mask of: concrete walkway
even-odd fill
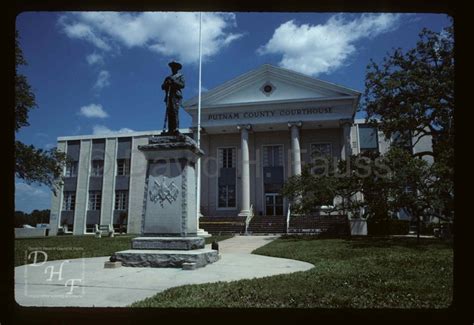
[[[154,295],[169,288],[183,285],[256,278],[308,270],[315,266],[307,262],[249,254],[251,251],[273,240],[278,236],[237,236],[230,239],[219,242],[220,260],[203,268],[190,271],[171,268],[144,268],[122,267],[114,269],[104,269],[104,263],[109,257],[102,257],[52,261],[36,265],[24,265],[15,268],[15,299],[22,306],[119,307],[128,305],[134,302]]]

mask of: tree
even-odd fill
[[[349,213],[353,216],[363,216],[367,218],[382,220],[386,220],[390,217],[389,188],[389,171],[385,165],[384,157],[370,154],[352,155],[348,160],[338,161],[331,157],[322,158],[323,164],[312,163],[306,164],[300,175],[290,177],[282,189],[282,194],[289,198],[293,203],[292,209],[295,213],[304,214],[310,214],[319,210],[322,204],[328,206],[326,213],[341,213],[345,215]]]
[[[33,183],[44,184],[51,188],[55,194],[62,180],[62,170],[67,161],[66,154],[55,149],[45,150],[36,148],[32,145],[26,145],[17,140],[15,143],[15,175],[29,184]],[[28,65],[23,56],[23,53],[19,45],[19,38],[18,31],[15,32],[15,57],[16,61],[15,80],[15,132],[18,132],[22,127],[29,126],[28,119],[29,111],[37,106],[34,95],[26,77],[18,72],[18,67],[22,65]]]
[[[431,156],[435,160],[430,170],[430,190],[438,195],[440,218],[453,219],[454,195],[454,137],[455,133],[454,114],[454,34],[453,25],[438,33],[423,28],[416,47],[405,52],[400,49],[395,49],[392,54],[385,58],[380,66],[372,60],[367,68],[364,99],[364,109],[369,123],[375,125],[389,138],[396,136],[402,136],[402,142],[408,143],[409,139],[416,139],[411,145],[412,149],[422,138],[431,137],[432,141],[432,150],[422,151],[414,154],[415,157]]]
[[[378,127],[389,138],[395,134],[402,134],[416,138],[420,141],[423,137],[431,136],[433,141],[433,151],[419,152],[418,156],[429,155],[439,159],[443,158],[446,154],[451,155],[454,142],[454,46],[453,26],[451,26],[438,33],[423,29],[416,47],[404,53],[401,49],[395,49],[390,56],[385,58],[381,66],[371,60],[367,68],[364,99],[367,119]]]
[[[438,196],[436,192],[436,182],[433,176],[433,165],[428,164],[425,160],[415,157],[407,151],[398,147],[393,147],[386,153],[387,163],[391,171],[390,179],[389,194],[391,201],[391,210],[398,211],[404,209],[409,213],[416,222],[417,230],[417,241],[419,242],[420,238],[421,222],[423,217],[428,217],[436,214],[436,207],[439,202]]]

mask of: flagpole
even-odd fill
[[[197,136],[196,140],[198,148],[200,148],[201,119],[201,89],[202,55],[202,12],[200,12],[199,17],[199,66],[198,89],[198,101],[197,124]],[[198,158],[196,166],[197,172],[196,195],[196,206],[197,228],[199,232],[199,229],[200,205],[201,196],[200,191],[201,193],[201,160],[202,159]]]

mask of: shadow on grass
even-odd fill
[[[420,242],[418,243],[416,238],[402,237],[387,237],[365,236],[339,237],[335,236],[301,235],[282,235],[281,239],[288,242],[302,241],[325,240],[339,239],[344,241],[348,248],[360,249],[369,248],[378,248],[401,247],[419,250],[425,250],[432,247],[445,248],[453,248],[453,244],[452,240],[444,240],[436,238],[420,238]]]
[[[446,241],[439,239],[433,239],[421,238],[418,243],[416,238],[404,238],[396,237],[398,238],[388,237],[368,237],[366,238],[352,238],[346,241],[346,245],[350,248],[355,249],[380,248],[393,248],[398,247],[411,249],[419,251],[425,251],[429,249],[436,248],[453,248],[452,241]]]

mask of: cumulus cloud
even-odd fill
[[[68,37],[75,39],[81,39],[89,42],[99,49],[107,52],[114,48],[119,48],[123,45],[127,48],[140,47],[148,49],[170,58],[178,59],[183,63],[194,63],[198,61],[199,35],[199,13],[185,12],[154,12],[132,13],[104,12],[85,12],[81,13],[69,13],[61,16],[58,22],[60,27]],[[240,33],[231,32],[230,30],[236,27],[235,15],[231,13],[202,13],[202,54],[204,60],[216,54],[223,48],[241,37]]]
[[[86,57],[86,59],[89,65],[99,64],[98,65],[105,63],[102,55],[96,53],[92,53]]]
[[[102,105],[98,104],[89,104],[91,105],[82,106],[78,114],[85,117],[92,118],[105,118],[109,116],[107,112],[103,109]]]
[[[108,71],[104,70],[101,70],[99,74],[96,82],[94,86],[94,88],[100,90],[105,87],[110,85],[110,74]]]
[[[106,51],[108,51],[112,49],[110,45],[102,38],[98,36],[96,31],[94,31],[92,27],[86,24],[79,22],[68,24],[65,15],[59,18],[59,22],[62,27],[62,29],[68,37],[75,39],[82,39],[90,42],[100,49]]]
[[[103,125],[94,125],[93,128],[93,134],[96,135],[105,135],[116,134],[129,133],[134,132],[134,130],[127,128],[122,128],[118,130],[112,130],[107,127]]]
[[[400,14],[362,14],[357,18],[350,20],[347,15],[339,14],[333,16],[324,24],[313,25],[305,24],[298,25],[294,20],[286,22],[278,27],[269,41],[257,50],[260,55],[269,54],[278,54],[282,56],[279,66],[311,75],[318,75],[322,73],[329,73],[343,66],[356,51],[355,43],[363,39],[370,39],[384,33],[397,29],[400,19]]]
[[[43,186],[36,186],[16,181],[15,186],[15,210],[23,211],[29,213],[35,209],[41,210],[50,208],[51,198],[51,193],[49,189]]]

